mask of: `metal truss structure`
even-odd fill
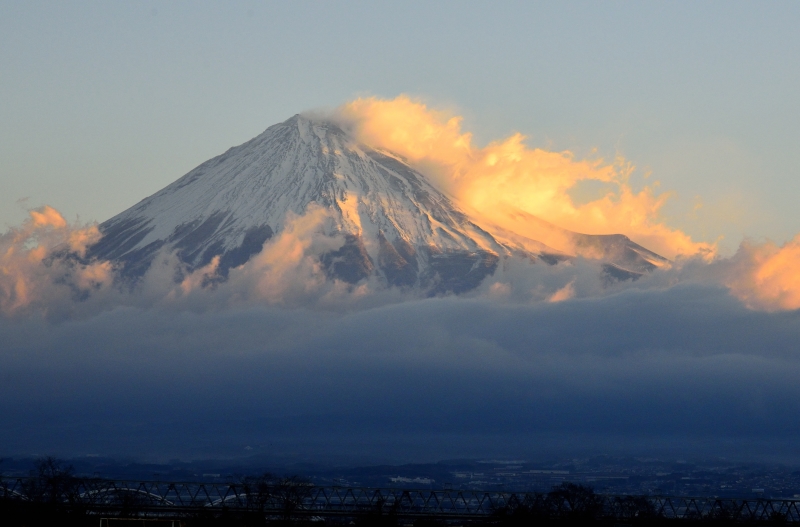
[[[76,478],[68,484],[45,484],[34,478],[0,478],[0,500],[31,501],[57,503],[101,514],[134,514],[150,517],[173,517],[197,513],[229,511],[256,512],[271,517],[352,517],[365,514],[390,514],[400,518],[480,519],[524,513],[555,518],[566,518],[575,513],[589,513],[596,518],[632,519],[644,517],[678,519],[722,519],[738,522],[759,522],[775,520],[800,524],[800,500],[760,498],[746,499],[661,496],[592,495],[576,499],[567,495],[519,492],[464,490],[421,490],[316,486],[297,480],[214,483],[121,481]]]

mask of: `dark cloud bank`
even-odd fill
[[[418,300],[346,313],[279,308],[227,309],[200,313],[159,308],[119,308],[78,321],[47,322],[37,318],[0,319],[0,423],[0,453],[7,455],[125,455],[154,460],[259,455],[297,459],[408,460],[500,456],[534,458],[560,452],[639,452],[800,460],[800,325],[798,312],[765,313],[746,310],[723,289],[679,285],[663,291],[625,291],[608,297],[529,305],[500,304],[484,299],[445,298]]]

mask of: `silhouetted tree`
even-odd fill
[[[550,506],[552,512],[556,513],[556,517],[567,518],[585,521],[597,518],[602,511],[603,503],[601,497],[597,496],[591,487],[581,485],[572,483],[564,483],[559,486],[554,488],[547,496],[547,501]]]
[[[287,476],[279,479],[273,489],[273,495],[277,501],[282,511],[282,516],[285,521],[290,521],[295,514],[296,511],[302,508],[304,500],[310,496],[313,490],[313,485],[307,480],[298,476]]]
[[[87,520],[88,505],[82,492],[86,490],[84,481],[74,475],[74,468],[52,457],[45,457],[35,463],[35,476],[25,481],[21,486],[21,493],[26,499],[10,501],[5,504],[3,514],[4,525],[83,525]]]
[[[277,477],[269,473],[265,473],[259,476],[246,476],[238,478],[232,485],[238,502],[235,507],[240,518],[246,525],[259,525],[266,522],[267,516],[277,514],[286,522],[291,521],[298,510],[302,509],[304,500],[310,496],[314,486],[307,480],[298,476]]]
[[[249,511],[264,513],[274,495],[273,490],[276,484],[276,479],[271,473],[265,473],[259,476],[250,476],[242,477],[239,484],[240,496],[242,496],[244,501],[243,506]]]
[[[610,512],[614,519],[621,520],[631,520],[635,519],[642,520],[655,518],[657,515],[654,505],[646,498],[641,496],[616,496],[610,504],[613,510],[605,512]]]
[[[373,508],[357,517],[354,521],[355,525],[359,526],[382,527],[393,527],[398,524],[397,513],[398,502],[389,507],[386,506],[386,500],[383,498],[377,500]]]
[[[53,457],[46,457],[37,461],[35,465],[36,477],[29,479],[23,487],[25,496],[33,502],[52,504],[76,503],[79,499],[80,479],[74,476],[74,470],[71,465],[67,465]]]

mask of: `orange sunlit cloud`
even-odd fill
[[[323,225],[330,215],[325,209],[312,203],[303,215],[288,214],[283,229],[263,246],[262,250],[243,265],[231,270],[220,298],[226,298],[222,302],[243,303],[262,303],[287,305],[319,296],[326,282],[326,277],[319,261],[319,255],[321,251],[339,248],[343,240],[333,238],[322,235]],[[212,283],[221,284],[218,268],[220,259],[217,255],[209,264],[186,275],[177,287],[168,293],[166,300],[173,301],[192,295],[204,295],[207,291],[207,285]]]
[[[67,222],[59,212],[50,206],[45,205],[39,209],[29,211],[33,227],[39,228],[48,227],[63,228],[67,226]]]
[[[321,287],[325,280],[318,259],[310,253],[315,240],[319,238],[319,231],[328,214],[322,207],[311,205],[304,214],[299,216],[289,214],[283,231],[273,240],[265,244],[264,249],[250,261],[235,271],[232,281],[241,280],[249,284],[248,276],[256,278],[250,287],[258,298],[273,303],[284,303],[289,297],[308,294]]]
[[[562,288],[558,290],[548,298],[548,302],[553,303],[560,302],[571,299],[575,297],[575,293],[574,280],[567,284]]]
[[[726,284],[734,295],[750,308],[771,311],[800,309],[800,234],[780,247],[771,242],[760,244],[744,242],[733,259],[734,271]]]
[[[79,290],[88,290],[109,284],[113,277],[113,269],[110,261],[71,264],[58,259],[48,263],[47,258],[57,251],[69,249],[73,253],[82,257],[88,245],[98,240],[100,235],[96,226],[81,227],[77,226],[71,227],[59,212],[47,205],[38,209],[29,211],[30,219],[26,220],[19,228],[15,228],[0,236],[0,313],[9,314],[20,312],[36,304],[45,312],[49,303],[56,297],[68,296],[73,293],[70,284]]]
[[[601,160],[576,160],[570,152],[551,152],[526,146],[522,134],[516,134],[481,148],[472,145],[472,135],[461,130],[461,119],[429,108],[424,104],[404,96],[391,100],[361,98],[346,104],[337,111],[350,123],[360,141],[398,153],[422,170],[430,174],[470,212],[477,215],[484,224],[549,244],[557,249],[574,254],[575,250],[566,239],[554,235],[559,231],[545,229],[540,222],[521,221],[526,216],[532,216],[568,230],[589,234],[623,233],[642,245],[667,257],[702,255],[710,259],[715,253],[716,245],[695,241],[682,231],[668,227],[660,218],[660,210],[669,194],[657,194],[651,186],[636,193],[627,182],[633,167],[621,158],[610,164]],[[610,189],[603,197],[581,204],[576,204],[568,192],[583,180],[593,180],[609,184]]]

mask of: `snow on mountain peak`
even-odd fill
[[[321,255],[320,260],[330,275],[353,284],[375,272],[391,286],[420,286],[434,293],[451,291],[457,293],[472,289],[494,270],[500,258],[520,249],[482,229],[421,174],[391,152],[380,151],[354,141],[342,128],[327,120],[296,115],[283,122],[272,126],[251,140],[209,160],[155,194],[100,225],[103,237],[91,250],[92,256],[121,262],[128,277],[144,274],[156,253],[164,248],[174,250],[189,269],[201,267],[219,255],[221,274],[248,261],[275,234],[281,232],[289,214],[302,215],[313,202],[328,211],[330,220],[323,228],[327,235],[344,235],[345,243],[340,249]],[[542,244],[530,241],[551,259],[563,257]],[[535,258],[527,243],[528,255]]]

